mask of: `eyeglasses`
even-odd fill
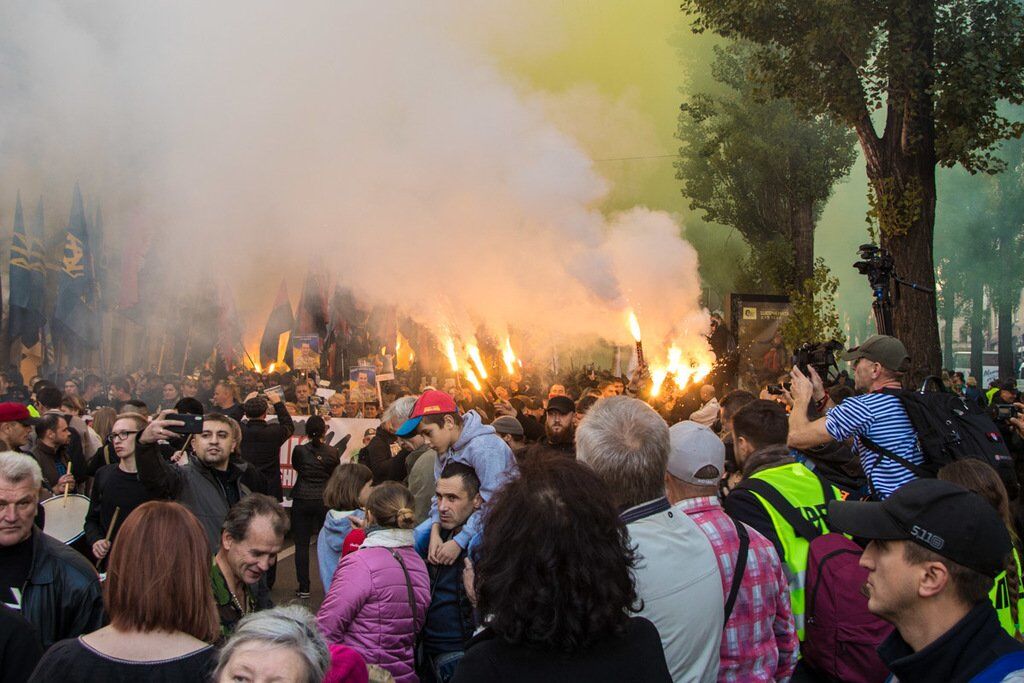
[[[135,435],[139,433],[140,430],[130,431],[112,432],[110,436],[112,440],[126,440]]]

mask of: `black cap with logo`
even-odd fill
[[[829,528],[869,540],[905,540],[913,542],[951,561],[992,577],[1000,573],[1012,548],[1010,536],[999,514],[984,498],[956,484],[936,479],[919,479],[906,484],[882,502],[851,502],[833,501],[828,505]]]

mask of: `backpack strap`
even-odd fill
[[[744,524],[734,519],[730,518],[735,526],[739,539],[739,546],[733,579],[729,594],[724,607],[724,615],[723,630],[729,619],[735,605],[745,572],[749,545],[749,535]]]
[[[803,517],[799,510],[787,501],[783,495],[774,487],[764,480],[755,478],[747,478],[740,483],[738,487],[748,489],[757,494],[770,504],[794,530],[798,535],[809,542],[823,534],[816,526]],[[831,497],[831,487],[826,487]]]
[[[931,478],[933,475],[920,466],[898,455],[865,436],[861,435],[859,437],[860,442],[880,456],[890,459],[917,476],[921,478]],[[877,468],[877,461],[875,465]]]

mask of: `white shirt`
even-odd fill
[[[719,404],[716,398],[712,398],[699,409],[691,414],[689,420],[710,428],[718,418],[719,414]]]

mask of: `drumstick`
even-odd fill
[[[113,532],[119,516],[120,510],[120,506],[116,507],[111,519],[107,532],[104,539],[109,542],[112,538]],[[96,565],[98,572],[105,559],[110,555],[109,548],[107,553],[104,557],[99,559]]]
[[[109,542],[113,534],[113,531],[118,519],[120,511],[119,505],[115,510],[113,514],[104,540]]]
[[[66,506],[70,487],[70,482],[65,484],[65,489],[63,497],[63,505]],[[67,475],[71,475],[72,471],[72,463],[69,461],[67,469]]]

